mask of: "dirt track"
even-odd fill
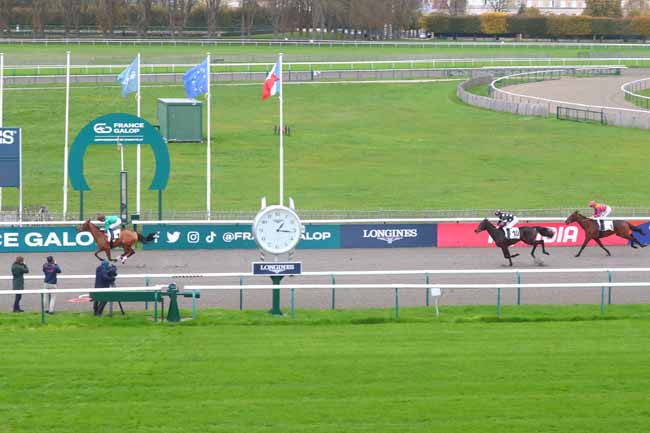
[[[643,69],[629,69],[623,71],[621,76],[612,76],[581,78],[563,78],[559,80],[551,80],[505,87],[507,91],[523,95],[544,98],[559,101],[596,106],[635,109],[640,109],[635,105],[626,101],[620,88],[625,83],[650,76],[650,71]]]
[[[295,258],[303,262],[303,271],[469,269],[508,269],[499,250],[478,248],[457,249],[416,248],[412,249],[390,249],[308,250],[298,251]],[[250,272],[251,262],[259,259],[254,250],[221,250],[213,251],[161,252],[141,251],[125,265],[119,265],[121,274],[152,274],[157,273],[188,274],[206,272]],[[586,249],[580,258],[573,258],[578,249],[570,247],[550,248],[551,255],[543,258],[543,268],[582,268],[643,267],[648,265],[650,250],[634,250],[628,247],[611,247],[612,257],[606,257],[602,250],[591,247]],[[522,303],[600,303],[600,289],[526,289],[522,291]],[[388,307],[394,306],[395,294],[393,290],[363,290],[339,289],[336,293],[336,303],[339,308]],[[495,304],[496,290],[456,290],[444,291],[441,304]],[[64,253],[55,255],[65,274],[93,274],[98,262],[90,253]],[[522,283],[545,282],[601,282],[607,280],[607,273],[593,274],[522,274]],[[431,286],[438,282],[457,283],[516,282],[516,275],[459,275],[431,276]],[[331,304],[331,290],[296,291],[296,304],[298,308],[329,308]],[[239,292],[204,292],[198,306],[211,306],[229,308],[239,308]],[[351,283],[424,283],[424,277],[350,277],[340,276],[335,279],[338,284]],[[614,303],[650,303],[650,288],[614,289]],[[256,291],[244,294],[244,308],[249,309],[267,309],[271,304],[271,291]],[[239,284],[239,277],[229,278],[173,278],[181,286],[188,284]],[[400,306],[425,305],[425,290],[401,290]],[[514,260],[516,269],[540,268],[540,264],[533,261],[526,248],[520,248],[522,255]],[[56,306],[60,310],[82,310],[91,308],[86,304],[74,304],[65,301],[73,295],[59,295]],[[46,254],[26,254],[25,258],[33,273],[39,275]],[[644,273],[616,273],[613,281],[650,281],[650,276]],[[328,277],[303,277],[285,278],[284,284],[299,283],[331,283]],[[93,286],[93,280],[61,280],[60,288],[85,287]],[[37,295],[25,296],[24,309],[35,311],[39,305]],[[10,312],[13,296],[0,296],[0,310]],[[144,279],[118,280],[118,287],[143,285]],[[502,300],[506,304],[515,302],[515,290],[504,290]],[[250,285],[270,283],[269,278],[251,278],[243,280]],[[6,276],[14,256],[3,254]],[[27,280],[25,288],[40,288],[41,284],[39,280]],[[285,307],[289,305],[289,291],[283,289],[282,302]],[[1,281],[2,288],[10,288],[10,281]],[[150,283],[170,283],[168,278]],[[134,309],[140,306],[126,304],[127,309]],[[183,299],[182,304],[187,307],[190,303]]]

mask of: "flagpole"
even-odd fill
[[[69,114],[70,92],[70,51],[66,51],[66,85],[65,108],[64,153],[64,169],[63,192],[63,220],[65,221],[67,216],[68,194],[68,168],[69,124]]]
[[[3,103],[4,81],[4,53],[0,53],[0,127],[4,126],[3,125]],[[0,186],[0,211],[2,211],[2,189]]]
[[[141,144],[137,144],[137,158],[136,179],[136,212],[139,216],[141,207]],[[136,98],[137,102],[137,116],[141,118],[141,92],[140,67],[141,55],[139,52],[137,55],[138,68],[137,73],[137,94]]]
[[[206,162],[207,166],[206,197],[207,215],[207,219],[211,220],[211,99],[210,76],[210,72],[211,68],[210,63],[210,53],[207,53],[207,118],[207,155]]]
[[[281,86],[279,98],[280,112],[280,147],[279,151],[280,165],[280,205],[283,206],[284,204],[284,165],[283,161],[284,157],[284,132],[283,109],[283,95],[284,91],[283,74],[283,54],[280,52],[278,61],[280,66],[280,80]]]

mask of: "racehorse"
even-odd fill
[[[581,226],[585,233],[585,239],[579,251],[574,257],[579,257],[582,252],[588,243],[592,239],[611,257],[609,249],[605,248],[600,239],[614,234],[622,238],[629,240],[632,248],[637,248],[635,243],[642,247],[647,246],[640,243],[630,232],[643,233],[642,229],[624,220],[613,220],[613,230],[600,231],[598,221],[584,216],[577,210],[564,221],[566,225],[576,222]]]
[[[539,226],[527,226],[519,227],[520,235],[520,239],[510,239],[506,237],[504,230],[496,227],[485,218],[475,230],[475,234],[485,230],[487,230],[497,246],[502,249],[504,257],[509,260],[510,267],[512,264],[512,258],[519,256],[519,253],[511,255],[509,252],[509,247],[517,242],[522,241],[529,245],[534,245],[530,255],[535,259],[535,251],[538,245],[541,245],[543,254],[548,255],[550,254],[545,250],[544,239],[537,240],[537,235],[539,234],[544,237],[551,237],[555,234],[553,229]]]
[[[132,231],[127,229],[121,229],[119,238],[113,242],[112,247],[122,246],[124,251],[119,257],[123,265],[129,257],[136,253],[132,246],[137,242],[148,243],[156,238],[156,233],[151,233],[145,237],[136,231]],[[102,258],[97,253],[104,251],[109,261],[117,262],[117,259],[112,259],[111,254],[111,246],[105,233],[102,231],[88,219],[76,230],[79,232],[86,231],[90,232],[94,239],[98,248],[94,254],[101,262]]]

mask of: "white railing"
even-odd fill
[[[645,78],[625,83],[621,86],[621,90],[624,94],[626,100],[632,100],[633,103],[638,106],[645,106],[646,109],[650,108],[650,96],[640,95],[642,94],[635,93],[635,90],[646,90],[649,86],[650,78]]]
[[[304,272],[300,275],[306,277],[376,276],[403,276],[416,275],[420,276],[447,275],[475,275],[480,274],[484,275],[513,274],[546,274],[605,273],[637,273],[650,272],[650,267],[631,267],[627,268],[547,268],[517,269],[440,269],[406,270],[360,271],[322,271]],[[173,279],[225,278],[240,277],[267,277],[254,275],[250,272],[233,272],[221,273],[197,272],[195,273],[164,273],[118,274],[117,280],[134,279]],[[57,279],[66,280],[72,280],[95,279],[95,274],[77,275],[60,274]],[[25,275],[25,280],[42,280],[44,276],[32,275]],[[11,280],[13,276],[0,275],[0,280]]]
[[[305,219],[300,221],[304,224],[373,224],[396,223],[460,223],[479,222],[486,218],[482,217],[460,217],[456,218],[451,217],[447,218],[367,218],[345,219]],[[132,221],[136,225],[237,225],[252,224],[253,219],[235,219],[233,220],[152,220]],[[26,221],[22,222],[14,221],[0,221],[0,227],[26,227],[35,226],[39,227],[56,226],[73,226],[82,224],[86,221]],[[519,219],[520,223],[537,222],[564,222],[567,217],[523,217]],[[605,220],[650,220],[650,216],[623,216],[619,217],[614,217],[602,218]],[[488,219],[492,221],[497,221],[493,218]]]
[[[429,47],[458,47],[463,48],[484,47],[503,48],[508,47],[524,48],[536,47],[599,48],[607,47],[630,48],[650,48],[650,44],[645,43],[577,42],[523,41],[444,41],[437,40],[419,41],[379,41],[345,40],[295,39],[286,40],[264,39],[218,39],[200,38],[192,39],[154,38],[148,39],[126,38],[122,39],[68,38],[55,39],[37,38],[1,38],[0,43],[16,45],[34,44],[57,45],[125,45],[136,46],[195,45],[199,46],[212,45],[224,45],[229,46],[236,45],[269,46],[355,46],[380,47],[412,47],[416,48]]]
[[[372,60],[288,62],[284,64],[286,71],[297,72],[305,72],[317,68],[327,67],[327,71],[344,71],[357,70],[358,66],[365,67],[371,66],[369,70],[380,69],[396,69],[396,66],[410,65],[411,69],[420,65],[435,69],[441,65],[479,65],[483,68],[536,67],[591,66],[589,67],[612,66],[609,62],[624,68],[626,63],[632,63],[636,65],[650,64],[650,57],[600,58],[559,57],[485,58],[478,58],[440,58],[418,59]],[[264,72],[275,63],[271,62],[233,62],[229,63],[215,62],[210,64],[213,73],[223,72],[222,69],[230,69],[225,72],[252,72],[253,68],[260,72]],[[8,71],[36,70],[39,77],[41,71],[49,71],[53,70],[62,71],[58,74],[47,74],[54,76],[64,75],[66,64],[17,64],[11,65],[5,64],[4,69]],[[116,73],[121,72],[128,64],[76,64],[71,66],[71,72],[76,75],[81,71],[86,71],[85,75],[98,69]],[[176,63],[172,64],[156,63],[144,63],[140,66],[144,76],[148,69],[151,73],[160,69],[165,69],[172,73],[182,73],[196,64],[192,63]]]

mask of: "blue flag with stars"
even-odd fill
[[[138,83],[139,61],[137,56],[130,65],[123,71],[119,75],[117,79],[122,87],[122,96],[125,97],[130,93],[138,91]]]
[[[198,96],[208,91],[208,64],[207,57],[205,61],[189,70],[183,75],[183,81],[186,93],[188,97],[193,98]]]

